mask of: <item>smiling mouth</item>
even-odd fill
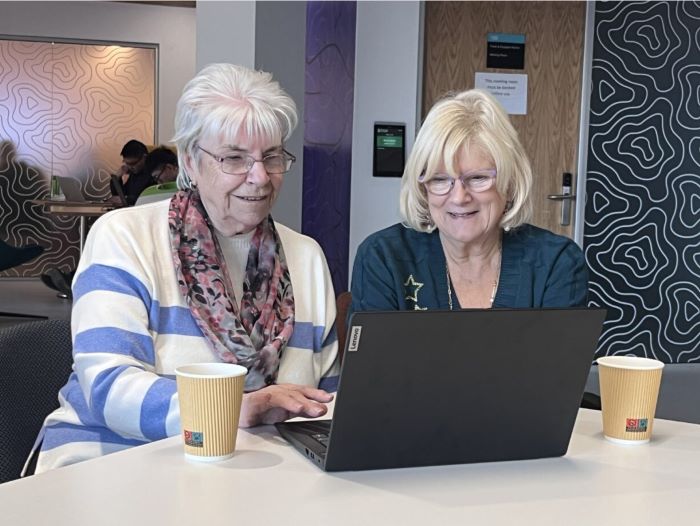
[[[258,202],[263,201],[268,199],[267,195],[263,196],[233,196],[241,200],[249,202]]]
[[[471,217],[478,213],[478,211],[474,211],[470,212],[459,213],[453,212],[448,212],[448,216],[455,218],[466,218]]]

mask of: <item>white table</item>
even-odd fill
[[[581,409],[567,456],[559,458],[528,461],[325,474],[285,443],[270,426],[240,432],[237,455],[229,461],[211,465],[186,462],[179,438],[172,438],[0,486],[0,520],[6,525],[244,525],[415,525],[440,526],[448,524],[493,525],[697,525],[700,521],[700,426],[657,419],[651,444],[643,446],[618,446],[603,440],[599,413]]]

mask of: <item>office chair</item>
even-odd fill
[[[160,184],[147,187],[139,196],[136,201],[135,206],[146,204],[171,198],[177,191],[177,182],[171,182],[169,183]]]
[[[69,320],[43,320],[6,327],[0,330],[0,484],[18,478],[46,416],[58,406],[57,392],[66,383],[72,368],[72,344]]]
[[[343,356],[347,331],[347,319],[348,311],[352,301],[352,294],[348,291],[340,294],[336,299],[336,329],[338,344],[339,361],[342,363]]]

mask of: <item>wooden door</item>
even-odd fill
[[[519,73],[528,75],[527,115],[511,115],[511,120],[532,163],[534,176],[533,198],[534,210],[532,224],[572,237],[574,221],[584,218],[574,218],[575,203],[571,203],[571,225],[561,226],[561,202],[547,199],[548,194],[561,194],[562,173],[569,172],[574,175],[573,188],[575,192],[577,174],[580,101],[586,6],[584,2],[425,2],[425,42],[422,111],[423,117],[435,101],[448,91],[473,88],[475,72]],[[486,65],[487,33],[507,33],[524,34],[526,39],[524,70],[488,69]]]

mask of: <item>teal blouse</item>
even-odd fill
[[[449,309],[445,258],[438,232],[424,233],[397,224],[371,235],[360,245],[355,259],[352,278],[352,311]],[[497,291],[493,303],[494,308],[565,307],[586,305],[588,286],[588,273],[582,250],[570,239],[528,224],[503,234],[501,268]],[[454,295],[452,303],[459,302]]]

